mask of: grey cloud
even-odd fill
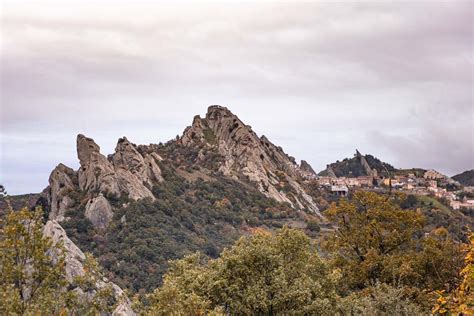
[[[272,3],[142,4],[130,5],[101,1],[87,4],[21,5],[7,0],[2,18],[1,91],[1,147],[8,155],[2,155],[1,180],[16,186],[9,192],[39,191],[54,165],[61,161],[75,164],[74,135],[81,132],[96,138],[106,153],[112,151],[117,138],[124,135],[139,143],[165,141],[181,132],[196,113],[203,114],[208,104],[225,104],[261,134],[265,134],[297,158],[309,160],[316,169],[322,169],[327,163],[351,155],[356,147],[400,166],[429,165],[448,173],[473,166],[473,137],[457,137],[472,134],[473,81],[472,66],[472,1],[441,2],[414,2]],[[14,176],[23,177],[26,163],[14,163],[24,156],[32,156],[43,148],[37,136],[52,135],[61,140],[38,165],[31,185],[18,183]],[[447,148],[452,155],[443,154]]]

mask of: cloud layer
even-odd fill
[[[47,185],[49,173],[59,161],[76,167],[75,134],[83,133],[96,139],[106,153],[112,152],[117,138],[125,135],[138,144],[165,141],[182,132],[196,114],[203,114],[209,104],[225,104],[259,133],[267,136],[297,158],[309,160],[315,169],[321,170],[328,163],[351,155],[356,149],[371,153],[399,167],[415,167],[435,168],[450,175],[474,167],[473,56],[473,6],[472,1],[364,3],[234,3],[165,4],[109,2],[39,4],[25,1],[6,1],[2,15],[1,88],[1,157],[0,180],[11,193],[37,192]]]

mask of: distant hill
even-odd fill
[[[452,178],[460,183],[465,186],[474,186],[474,169],[466,171],[464,171],[464,172],[454,176]]]
[[[32,209],[37,203],[40,197],[40,194],[36,194],[32,193],[33,194],[27,194],[11,196],[8,197],[9,204],[8,206],[7,199],[5,198],[0,198],[0,216],[2,216],[7,210],[10,205],[12,209],[14,210],[18,210],[24,207],[27,207],[28,209]]]
[[[365,176],[373,174],[373,170],[375,169],[378,175],[387,174],[387,171],[391,173],[397,170],[391,165],[387,163],[383,162],[377,158],[369,154],[363,156],[357,149],[353,158],[347,158],[341,161],[337,161],[328,165],[327,168],[319,173],[320,176],[354,177]]]

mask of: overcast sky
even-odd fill
[[[196,114],[204,115],[209,104],[226,105],[260,135],[264,134],[291,155],[309,161],[318,172],[328,163],[352,156],[356,148],[363,153],[370,153],[397,167],[415,167],[434,168],[449,175],[474,168],[473,41],[473,1],[338,2],[272,3],[267,1],[239,3],[231,1],[200,3],[161,4],[157,2],[115,1],[46,2],[42,1],[7,0],[3,2],[1,17],[1,153],[0,180],[11,194],[38,192],[47,186],[50,172],[60,162],[78,169],[75,145],[76,134],[83,133],[95,139],[104,154],[112,153],[118,138],[125,135],[133,142],[143,144],[164,142],[180,134]]]

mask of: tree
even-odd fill
[[[367,285],[367,281],[374,283],[378,280],[392,284],[411,277],[413,273],[411,267],[406,265],[410,260],[411,252],[415,249],[417,237],[421,236],[424,219],[422,215],[416,211],[408,210],[403,210],[386,196],[370,192],[359,191],[354,193],[352,200],[342,199],[338,205],[334,203],[325,213],[327,217],[335,223],[337,227],[325,244],[326,249],[332,252],[335,265],[342,270],[344,283],[346,291],[361,289]]]
[[[383,283],[377,282],[376,284],[362,291],[356,292],[342,299],[340,310],[342,315],[354,315],[387,316],[391,315],[408,316],[417,316],[426,315],[422,308],[408,298],[403,287],[395,287]]]
[[[138,301],[136,306],[139,311],[141,309],[148,314],[159,315],[169,315],[174,313],[185,315],[204,315],[209,313],[211,302],[206,297],[205,288],[209,272],[208,268],[204,263],[208,260],[198,253],[186,256],[182,259],[170,262],[170,266],[163,278],[163,285],[146,298],[146,306],[140,305]]]
[[[4,186],[0,184],[0,198],[7,196],[8,194]]]
[[[5,314],[23,314],[27,313],[50,314],[58,314],[65,311],[74,298],[71,293],[62,290],[68,285],[64,275],[65,259],[64,255],[61,251],[60,245],[54,246],[49,238],[42,237],[42,211],[38,209],[32,213],[25,208],[16,212],[9,210],[5,220],[1,222],[0,239],[0,313]],[[55,261],[47,254],[51,251],[57,251],[58,255]]]
[[[342,271],[342,281],[338,288],[343,295],[367,289],[378,283],[384,283],[393,287],[403,287],[406,295],[425,308],[429,308],[431,303],[428,293],[434,290],[449,289],[458,283],[457,275],[462,265],[462,246],[453,240],[445,228],[435,230],[429,234],[425,234],[423,230],[424,218],[417,210],[402,210],[392,197],[361,191],[355,193],[352,200],[341,200],[339,204],[334,204],[326,211],[326,215],[337,224],[337,228],[324,243],[325,249],[331,252],[333,265]]]
[[[437,291],[438,299],[432,311],[433,314],[450,315],[470,315],[474,314],[474,234],[470,232],[468,250],[464,259],[465,265],[459,274],[462,280],[459,285],[455,290],[448,294],[443,291]]]
[[[34,212],[24,208],[18,211],[9,210],[0,224],[0,314],[17,314],[22,315],[27,314],[52,315],[67,314],[94,315],[104,312],[110,312],[115,303],[115,299],[112,287],[105,284],[101,270],[98,264],[92,256],[88,254],[83,264],[84,274],[80,274],[72,280],[68,280],[66,276],[66,254],[62,244],[53,242],[51,238],[43,236],[43,213],[39,207]]]
[[[204,261],[201,255],[189,256],[172,263],[172,268],[165,274],[163,286],[148,297],[148,306],[144,311],[166,314],[169,310],[179,314],[202,315],[211,311],[215,314],[219,313],[245,315],[251,314],[258,315],[294,314],[333,315],[337,308],[337,297],[335,285],[338,273],[333,273],[317,254],[308,237],[302,232],[285,227],[274,234],[258,229],[253,236],[240,238],[232,247],[223,251],[218,259]]]

